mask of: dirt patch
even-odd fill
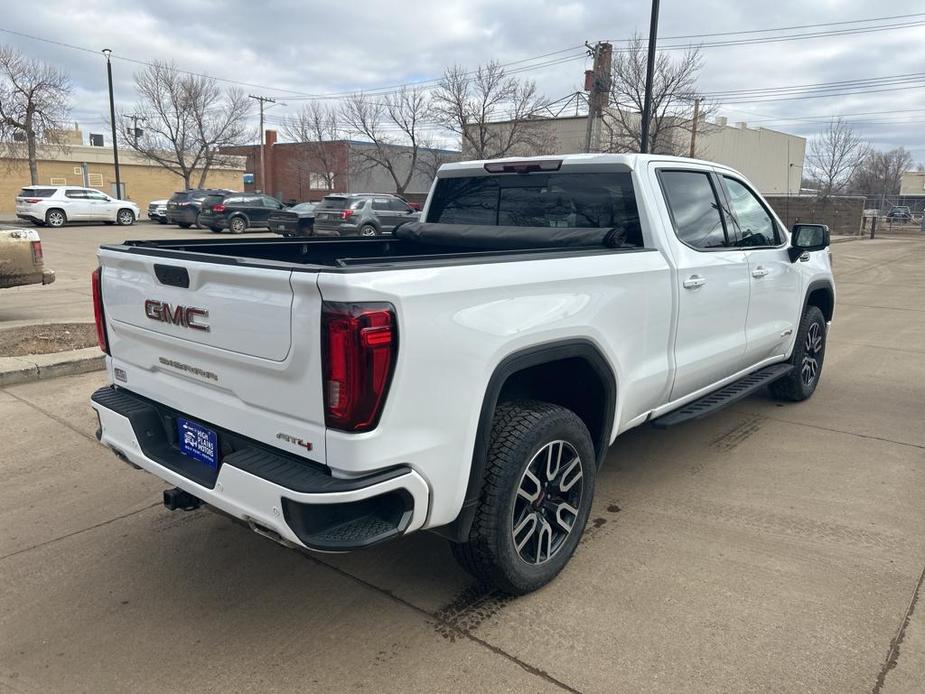
[[[91,323],[60,323],[26,326],[0,330],[0,356],[22,356],[34,354],[45,354],[91,347],[97,344],[96,326]]]

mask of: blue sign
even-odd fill
[[[243,184],[253,184],[255,181],[255,175],[252,173],[243,173]]]

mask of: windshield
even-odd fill
[[[639,219],[631,176],[627,173],[589,173],[573,174],[545,173],[447,178],[439,179],[430,203],[427,221],[433,223],[502,226],[588,228],[603,228],[622,227],[635,236],[639,234]]]
[[[290,210],[299,213],[308,213],[314,211],[316,205],[313,203],[302,203],[294,206],[290,208]]]

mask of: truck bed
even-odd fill
[[[537,247],[514,249],[457,248],[392,237],[371,238],[214,239],[164,240],[128,240],[118,245],[103,245],[103,249],[174,259],[239,265],[245,267],[284,268],[295,271],[320,272],[346,272],[371,271],[392,268],[440,266],[459,264],[488,263],[639,251],[650,249],[631,247],[576,246],[568,247]]]

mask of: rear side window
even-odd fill
[[[356,199],[351,202],[348,208],[352,210],[357,210],[361,208],[366,205],[367,199],[365,198],[359,198],[361,199]]]
[[[720,248],[727,245],[725,232],[718,199],[708,172],[690,171],[660,171],[659,177],[678,237],[683,243],[696,249]]]
[[[570,174],[546,173],[450,178],[439,179],[430,203],[427,221],[432,223],[540,227],[597,228],[624,228],[630,243],[641,245],[641,236],[636,199],[630,173],[592,173]]]
[[[19,197],[29,197],[42,198],[51,197],[56,192],[56,188],[23,188],[19,193]]]
[[[83,190],[66,190],[64,195],[68,198],[73,199],[86,199],[89,197],[87,192]]]

